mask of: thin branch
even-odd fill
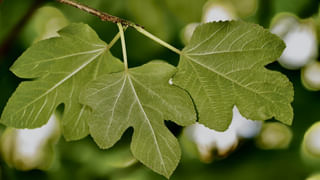
[[[79,9],[96,16],[100,18],[102,21],[106,21],[115,23],[119,25],[120,24],[122,28],[131,27],[135,28],[136,30],[152,40],[167,48],[176,53],[180,55],[182,54],[181,50],[180,50],[176,48],[164,41],[145,30],[143,27],[130,21],[114,16],[104,12],[98,10],[79,3],[71,0],[55,0],[61,3],[69,5]]]
[[[102,21],[106,21],[116,23],[116,24],[119,23],[126,27],[126,26],[130,26],[132,27],[136,26],[141,27],[143,27],[139,25],[127,20],[114,16],[104,12],[102,12],[96,9],[89,7],[78,2],[73,1],[69,0],[57,0],[58,2],[69,5],[84,11],[96,16],[102,20]]]

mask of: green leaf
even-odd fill
[[[57,30],[58,31],[69,24],[68,20],[66,18],[60,10],[51,6],[43,6],[36,11],[35,11],[31,18],[29,20],[25,27],[23,29],[22,33],[22,37],[21,39],[26,48],[28,47],[32,44],[38,41],[58,36]]]
[[[284,123],[291,124],[293,116],[293,111],[290,104],[293,100],[293,89],[292,85],[286,77],[278,72],[267,70],[264,66],[272,62],[281,55],[285,45],[278,37],[265,30],[260,26],[240,21],[238,22],[230,21],[232,22],[221,22],[204,24],[198,27],[195,31],[190,42],[182,52],[177,72],[172,81],[177,85],[187,90],[193,98],[199,113],[199,122],[212,129],[222,131],[227,129],[232,119],[232,109],[235,104],[242,115],[249,119],[260,120],[265,120],[274,117]]]
[[[100,75],[112,72],[120,71],[122,68],[122,64],[118,59],[114,58],[108,50],[107,44],[100,40],[96,33],[87,25],[83,24],[72,24],[59,31],[60,37],[50,39],[38,42],[29,48],[18,59],[11,68],[12,72],[21,78],[33,79],[31,80],[22,82],[9,100],[2,114],[1,121],[3,124],[17,128],[36,128],[45,124],[58,105],[64,103],[64,114],[61,121],[64,135],[67,140],[73,140],[82,138],[88,134],[88,129],[87,122],[90,118],[90,112],[89,108],[78,103],[81,88],[89,81],[94,79]]]
[[[161,62],[151,62],[141,67],[130,69],[127,71],[102,76],[88,85],[81,95],[80,101],[93,108],[93,118],[88,122],[90,129],[90,133],[98,145],[102,148],[108,148],[112,146],[119,140],[126,129],[133,127],[134,131],[131,148],[134,157],[153,170],[158,173],[168,177],[172,174],[178,163],[180,158],[180,150],[179,143],[166,127],[163,120],[171,120],[180,125],[189,125],[195,122],[196,117],[192,101],[186,92],[175,86],[169,84],[169,80],[176,71],[176,68],[168,64]]]

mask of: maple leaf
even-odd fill
[[[193,98],[199,114],[199,122],[212,129],[223,131],[227,129],[232,119],[232,108],[236,105],[241,113],[248,119],[261,120],[265,120],[274,117],[278,120],[284,123],[291,124],[293,117],[293,111],[290,104],[293,100],[293,87],[289,80],[285,76],[278,72],[267,70],[264,66],[276,60],[281,54],[285,46],[282,40],[261,27],[253,24],[240,21],[227,21],[225,22],[216,22],[205,24],[198,26],[193,35],[190,42],[182,51],[177,73],[173,79],[173,83],[187,90]]]
[[[46,124],[52,114],[60,104],[64,103],[64,112],[61,122],[64,135],[67,140],[74,140],[82,138],[88,134],[88,129],[87,122],[90,118],[90,109],[84,106],[79,103],[79,93],[83,86],[89,81],[94,79],[98,76],[103,74],[120,71],[123,67],[122,62],[112,56],[108,49],[107,44],[99,39],[98,35],[88,25],[82,24],[72,24],[59,31],[60,36],[39,42],[33,45],[24,52],[18,59],[11,68],[11,71],[20,78],[30,79],[29,81],[25,81],[20,84],[7,103],[1,117],[1,123],[17,128],[36,128]]]
[[[151,62],[140,67],[130,69],[126,71],[104,75],[92,82],[91,81],[81,95],[80,101],[93,109],[93,118],[88,122],[90,129],[90,133],[98,145],[102,148],[108,148],[112,146],[119,140],[127,128],[133,127],[134,131],[131,146],[131,150],[135,158],[156,172],[165,176],[169,177],[176,167],[180,159],[180,148],[177,140],[165,126],[164,120],[171,120],[180,125],[190,125],[196,121],[196,115],[192,101],[188,94],[183,90],[173,85],[169,85],[169,80],[176,71],[176,68],[166,63],[165,62]]]

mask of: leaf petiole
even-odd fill
[[[120,32],[118,32],[111,41],[108,45],[106,49],[108,50],[112,48],[114,44],[118,41],[121,35],[120,36]],[[126,31],[127,27],[125,27],[124,26],[123,31]]]
[[[127,20],[114,16],[109,14],[87,6],[71,0],[57,0],[58,2],[72,6],[79,9],[96,16],[100,18],[103,21],[107,21],[115,23],[120,24],[123,32],[123,26],[128,27],[128,26],[134,28],[139,32],[147,37],[163,46],[176,53],[180,55],[182,54],[181,50],[180,50],[176,48],[164,41],[145,30],[143,27],[137,24],[131,22]],[[117,34],[114,40],[116,41],[114,43],[113,39],[108,47],[110,47],[116,42],[119,37]]]
[[[143,28],[139,26],[133,26],[137,31],[154,41],[163,46],[176,53],[180,55],[182,54],[181,50],[180,50],[176,48],[164,41],[152,34],[147,31]]]
[[[128,71],[128,67],[127,54],[125,40],[123,27],[121,23],[117,23],[119,29],[119,33],[120,35],[122,48],[123,58],[125,69],[126,73]],[[117,38],[117,35],[116,36]]]

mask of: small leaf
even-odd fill
[[[94,79],[99,75],[122,70],[122,63],[111,55],[107,48],[107,44],[100,40],[96,33],[87,25],[83,24],[72,24],[58,32],[61,36],[38,42],[25,51],[14,64],[11,68],[11,71],[21,78],[34,79],[22,82],[9,100],[3,112],[0,123],[17,128],[36,128],[46,124],[51,115],[58,106],[63,103],[65,106],[62,121],[63,132],[66,139],[71,140],[79,139],[89,134],[87,122],[90,117],[90,112],[89,108],[78,103],[79,96],[81,88],[89,81]]]
[[[154,171],[167,177],[171,175],[178,163],[180,158],[180,150],[179,143],[166,127],[163,120],[171,120],[180,125],[189,125],[195,122],[196,117],[192,101],[186,92],[176,86],[170,85],[168,81],[176,71],[174,67],[168,64],[161,62],[151,62],[141,67],[130,69],[128,71],[104,75],[100,77],[96,80],[88,84],[87,88],[82,92],[80,101],[93,108],[93,118],[89,121],[90,133],[98,145],[102,148],[108,148],[112,146],[119,140],[126,129],[133,126],[134,132],[131,147],[131,151],[136,158]]]
[[[182,52],[177,74],[173,77],[173,82],[177,85],[187,90],[193,98],[199,113],[199,122],[210,128],[221,131],[226,130],[231,122],[232,116],[232,109],[235,104],[242,115],[249,119],[260,120],[265,120],[274,117],[284,123],[291,124],[293,116],[293,111],[290,104],[293,100],[293,89],[292,85],[286,77],[278,72],[267,70],[264,66],[272,62],[281,55],[285,45],[278,37],[265,30],[257,25],[246,23],[241,21],[237,22],[232,21],[230,22],[222,22],[203,24],[196,29],[191,39],[190,43]]]

